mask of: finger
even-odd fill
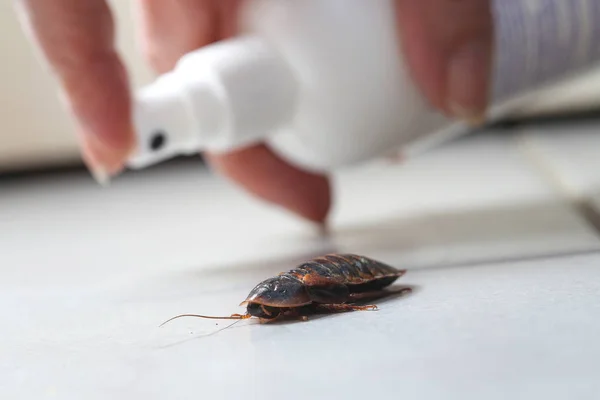
[[[110,174],[115,173],[121,168],[134,143],[134,137],[130,119],[130,97],[126,71],[114,48],[114,27],[110,9],[103,0],[61,0],[47,1],[21,0],[16,3],[19,14],[25,27],[59,81],[64,98],[77,120],[84,157],[92,169]]]
[[[217,35],[218,31],[218,5],[216,1],[210,0],[174,0],[170,1],[158,0],[136,0],[135,5],[136,18],[139,26],[139,38],[144,56],[150,65],[156,72],[161,74],[172,69],[178,60],[186,53],[214,42],[218,39]]]
[[[162,0],[137,0],[137,8],[142,30],[142,41],[146,56],[156,72],[163,73],[173,68],[178,59],[186,53],[236,33],[236,17],[242,2],[238,0],[180,0],[172,2],[166,2]],[[273,153],[267,146],[262,144],[225,154],[206,154],[207,161],[221,173],[231,179],[251,193],[265,200],[279,205],[309,220],[321,223],[326,219],[331,204],[329,180],[324,176],[305,172],[290,165]]]
[[[410,69],[419,87],[433,106],[455,117],[468,120],[480,119],[488,104],[493,48],[493,24],[490,0],[483,0],[396,0],[402,46]]]
[[[331,202],[331,192],[329,180],[323,175],[307,173],[291,166],[277,156],[263,144],[221,155],[207,154],[208,162],[224,175],[243,186],[246,190],[262,199],[281,206],[290,211],[316,223],[323,223],[327,217]]]

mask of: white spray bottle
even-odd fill
[[[347,165],[368,161],[402,148],[409,153],[468,132],[468,127],[460,122],[452,121],[430,108],[411,80],[401,52],[393,0],[253,0],[243,14],[244,35],[220,42],[185,55],[172,72],[163,75],[137,94],[134,119],[139,147],[128,164],[133,168],[142,168],[178,155],[193,154],[204,151],[224,152],[264,141],[276,152],[293,164],[310,171],[328,171]],[[600,45],[589,46],[577,54],[561,52],[559,35],[552,36],[553,25],[565,25],[565,21],[548,12],[548,8],[564,9],[561,1],[538,1],[545,9],[532,8],[533,1],[497,0],[493,3],[497,38],[492,103],[489,118],[495,119],[518,107],[532,90],[600,59]],[[600,6],[586,16],[600,25]],[[571,32],[584,31],[575,12]],[[570,7],[581,5],[586,1],[570,0]]]

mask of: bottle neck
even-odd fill
[[[298,85],[293,71],[279,54],[264,40],[251,36],[245,36],[220,42],[185,55],[178,63],[172,72],[163,75],[153,83],[138,93],[134,115],[138,142],[138,152],[130,161],[130,167],[140,168],[180,154],[196,153],[205,150],[220,152],[248,145],[261,140],[287,124],[293,117],[297,103]]]

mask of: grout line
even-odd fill
[[[579,197],[561,177],[560,172],[555,169],[552,162],[548,160],[548,157],[536,143],[534,139],[530,135],[520,132],[515,135],[515,140],[517,144],[517,147],[533,167],[550,183],[552,187],[570,200],[577,200]]]
[[[569,250],[529,255],[523,256],[524,255],[504,257],[498,257],[486,259],[482,259],[463,262],[456,262],[445,264],[420,265],[413,268],[408,267],[409,270],[414,271],[443,270],[450,268],[466,268],[500,264],[512,264],[522,262],[528,262],[546,260],[551,260],[559,258],[564,258],[596,255],[600,254],[600,249],[582,249],[580,250]]]
[[[541,177],[545,179],[559,194],[561,197],[565,198],[578,213],[594,230],[600,237],[600,214],[586,196],[578,194],[571,187],[562,177],[559,171],[555,169],[553,164],[531,136],[522,132],[516,136],[517,147],[534,168],[539,172]]]
[[[577,208],[580,213],[595,230],[598,233],[600,233],[600,215],[593,205],[588,201],[581,201],[579,202],[574,202],[574,206]]]

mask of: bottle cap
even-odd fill
[[[136,93],[133,116],[137,139],[137,151],[129,161],[129,166],[133,168],[143,168],[155,163],[160,162],[178,155],[184,152],[193,152],[198,144],[197,136],[194,131],[194,122],[186,100],[181,94],[181,89],[174,80],[172,75],[165,75],[152,84]]]
[[[181,59],[173,71],[165,74],[136,94],[134,109],[134,120],[137,148],[127,164],[132,168],[142,168],[178,155],[187,155],[197,153],[203,150],[224,151],[244,146],[263,139],[291,120],[296,106],[297,86],[295,77],[287,65],[271,47],[257,37],[242,37],[220,42],[188,54]]]

